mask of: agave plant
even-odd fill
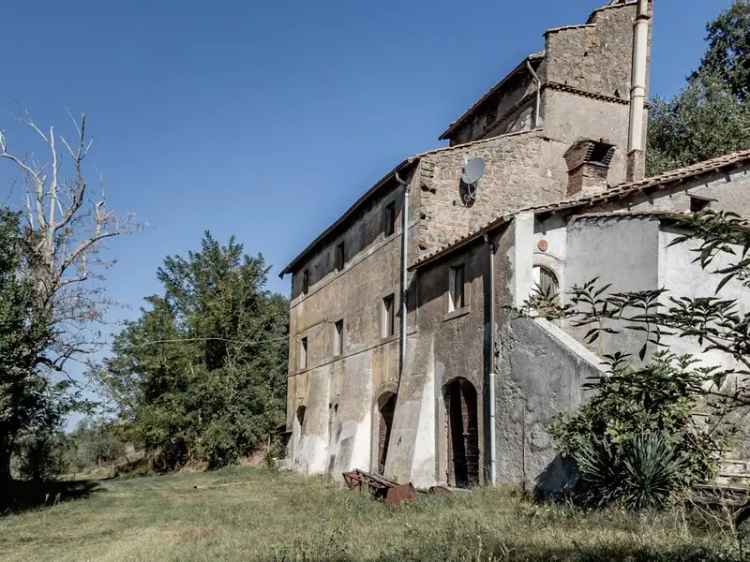
[[[682,472],[684,468],[684,460],[678,455],[670,442],[661,435],[649,432],[638,435],[624,447],[623,456],[624,475],[622,485],[622,500],[628,508],[638,509],[663,507],[683,484]]]
[[[620,503],[629,509],[637,510],[664,507],[683,485],[684,462],[667,439],[658,433],[644,432],[621,444],[615,444],[605,440],[594,438],[578,449],[575,458],[581,477],[582,493],[589,503],[600,506],[615,503]]]

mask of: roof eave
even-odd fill
[[[395,174],[407,168],[411,165],[419,161],[420,157],[412,157],[402,161],[384,176],[371,188],[351,205],[347,211],[328,227],[287,265],[279,274],[280,279],[287,274],[292,273],[298,264],[302,261],[321,243],[334,232],[359,209],[360,206],[383,187],[387,182],[393,178]]]
[[[450,140],[449,136],[458,128],[486,101],[499,90],[512,78],[522,71],[526,70],[526,63],[542,59],[545,57],[538,53],[534,53],[524,58],[519,64],[474,103],[460,116],[440,135],[439,140]]]

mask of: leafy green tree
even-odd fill
[[[0,211],[0,487],[5,488],[11,478],[10,469],[11,455],[20,436],[34,428],[54,424],[61,412],[53,400],[56,392],[62,390],[59,386],[52,385],[40,374],[39,369],[45,349],[52,340],[49,319],[38,305],[32,283],[20,273],[24,263],[24,240],[17,215],[8,211]]]
[[[650,112],[648,144],[648,174],[653,175],[732,152],[750,147],[750,100],[744,101],[733,95],[730,86],[712,74],[701,73],[693,78],[682,92],[670,101],[656,99]]]
[[[286,384],[287,330],[287,301],[265,290],[267,268],[262,256],[250,257],[243,253],[243,246],[232,238],[225,247],[206,232],[200,251],[166,258],[157,275],[164,288],[163,295],[148,297],[149,308],[143,311],[140,319],[127,325],[115,339],[112,356],[96,374],[118,407],[121,417],[130,423],[135,437],[145,445],[158,467],[167,469],[192,461],[205,461],[210,468],[230,464],[267,441],[284,419]]]
[[[733,5],[715,20],[707,25],[707,33],[708,49],[696,74],[712,74],[718,76],[730,89],[738,99],[747,100],[750,96],[750,0],[736,0]]]
[[[707,26],[707,50],[698,70],[691,75],[685,88],[671,100],[655,99],[649,115],[649,127],[647,161],[647,173],[652,175],[750,147],[750,1],[736,0],[733,5]]]

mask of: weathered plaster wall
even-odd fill
[[[387,189],[371,201],[351,223],[308,259],[294,275],[292,300],[290,306],[290,349],[287,429],[292,432],[289,454],[294,468],[307,473],[337,473],[354,468],[373,469],[372,444],[373,429],[379,421],[375,405],[382,392],[396,390],[399,370],[399,320],[396,314],[394,336],[382,337],[382,298],[394,294],[396,313],[400,306],[401,231],[402,193],[400,189]],[[385,236],[384,208],[394,202],[397,212],[395,233]],[[334,348],[335,323],[344,320],[343,354],[339,356]],[[342,240],[346,245],[346,261],[342,271],[335,270],[335,248]],[[303,336],[308,339],[307,368],[300,366],[300,343]],[[308,293],[302,294],[302,272],[305,268],[311,273]],[[305,408],[304,423],[300,427],[296,415],[300,405]],[[414,226],[413,222],[410,229],[413,239]]]
[[[585,138],[604,141],[617,147],[609,169],[607,181],[608,185],[616,185],[625,182],[626,178],[629,109],[628,105],[586,97],[567,92],[547,89],[544,96],[545,118],[545,133],[559,141],[566,149],[578,140]]]
[[[411,480],[415,485],[426,486],[447,482],[447,423],[443,392],[445,385],[458,378],[463,378],[472,383],[479,399],[478,412],[480,449],[485,438],[483,396],[485,368],[484,345],[486,315],[485,302],[484,273],[488,263],[487,250],[483,244],[475,244],[448,260],[418,272],[418,338],[399,389],[399,400],[386,471],[387,476],[400,481]],[[460,264],[465,266],[465,307],[449,313],[447,293],[450,267]]]
[[[699,264],[694,262],[696,255],[694,250],[700,245],[692,241],[671,246],[672,242],[684,233],[670,224],[662,224],[659,239],[659,286],[665,288],[676,298],[686,297],[695,298],[716,296],[716,289],[723,276],[711,272],[727,266],[731,261],[736,261],[736,257],[731,259],[727,256],[719,256],[705,271]],[[750,311],[750,291],[735,279],[723,286],[719,295],[723,299],[733,299],[738,303],[737,310],[742,316]],[[665,341],[674,353],[699,353],[700,347],[694,339],[667,337]],[[709,351],[700,354],[701,360],[708,366],[718,365],[727,368],[737,368],[736,363],[725,354],[717,351]],[[738,255],[742,250],[738,248]]]
[[[496,417],[497,483],[522,484],[529,490],[535,489],[541,493],[549,493],[563,484],[570,475],[568,469],[557,458],[546,426],[557,413],[575,408],[583,400],[582,382],[599,371],[597,358],[576,340],[559,328],[544,320],[518,317],[515,311],[523,304],[532,285],[532,267],[544,258],[534,252],[535,244],[543,237],[550,240],[550,253],[565,259],[565,238],[558,220],[551,218],[545,221],[535,220],[533,213],[519,215],[496,239],[497,248],[496,289],[497,352],[495,357],[496,379]]]
[[[746,217],[750,217],[750,166],[744,166],[727,173],[716,173],[697,179],[689,179],[675,187],[641,195],[631,198],[627,204],[628,209],[635,211],[664,210],[679,212],[686,212],[690,210],[690,196],[693,195],[710,200],[709,209],[730,211]],[[607,208],[613,208],[611,203]]]
[[[574,285],[580,286],[598,277],[599,286],[611,283],[613,291],[629,291],[652,290],[658,288],[659,230],[659,219],[649,216],[584,216],[575,219],[569,224],[567,240],[567,260],[564,291],[570,291]],[[618,351],[637,354],[642,341],[639,333],[625,331],[619,335],[603,334],[590,348],[600,356]],[[587,329],[567,327],[571,334],[582,340]],[[613,323],[613,327],[618,327],[618,323]]]
[[[600,374],[595,358],[571,337],[551,323],[538,319],[518,318],[510,321],[503,330],[501,359],[497,387],[497,419],[498,483],[521,484],[525,489],[545,495],[557,492],[570,481],[572,472],[558,457],[547,427],[559,413],[573,410],[582,403],[584,396],[583,384],[587,378]]]

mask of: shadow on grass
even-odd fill
[[[103,489],[99,482],[94,480],[80,480],[78,481],[48,481],[44,482],[26,481],[14,481],[0,489],[0,516],[12,513],[16,513],[45,506],[50,506],[61,502],[88,497],[92,494]]]

